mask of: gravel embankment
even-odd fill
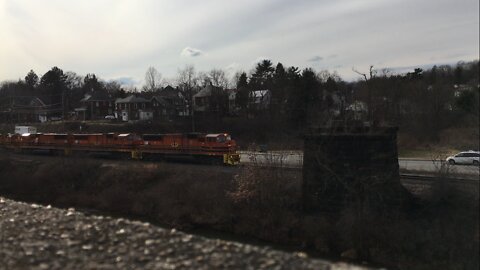
[[[291,253],[276,251],[266,247],[261,247],[220,240],[215,240],[157,227],[147,223],[110,217],[87,215],[72,209],[64,210],[51,207],[17,202],[0,197],[0,269],[220,269],[339,269],[361,270],[366,268],[340,263],[331,263],[322,260],[309,258],[305,253]]]

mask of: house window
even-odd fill
[[[98,106],[100,105],[98,101],[96,103],[96,107],[100,107]]]

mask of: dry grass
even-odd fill
[[[440,153],[443,157],[457,153],[461,151],[472,150],[478,150],[480,147],[478,139],[480,135],[479,128],[451,128],[442,131],[439,135],[439,139],[437,142],[427,141],[420,141],[415,135],[408,133],[398,133],[398,141],[399,157],[407,157],[424,158],[429,159],[433,156],[437,156]]]
[[[260,166],[247,166],[234,174],[204,166],[163,164],[145,166],[140,163],[121,162],[115,167],[101,166],[98,160],[73,159],[69,160],[55,159],[42,162],[14,162],[10,159],[0,157],[0,193],[21,199],[55,204],[67,207],[93,208],[124,215],[141,217],[175,227],[186,228],[201,226],[252,236],[278,243],[287,244],[314,250],[330,257],[338,257],[353,250],[357,260],[366,260],[401,269],[478,269],[479,228],[478,223],[478,197],[472,199],[441,181],[431,189],[431,193],[410,208],[377,207],[361,200],[352,201],[339,213],[319,213],[312,215],[305,215],[299,207],[301,199],[301,174],[284,168],[264,168]]]

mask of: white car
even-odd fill
[[[113,115],[106,115],[104,118],[108,120],[114,120],[115,118],[115,116]]]
[[[480,153],[479,151],[468,151],[464,152],[461,152],[453,156],[449,156],[446,160],[449,164],[453,165],[458,164],[475,165],[479,165]]]

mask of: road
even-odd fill
[[[445,172],[456,175],[468,175],[477,179],[480,174],[480,166],[475,166],[457,165],[451,166],[440,160],[432,161],[434,160],[416,159],[406,159],[400,158],[399,161],[400,171],[409,171],[419,173],[423,172],[428,173],[433,173],[437,172],[441,169]],[[299,151],[293,151],[287,152],[276,151],[274,152],[268,152],[264,153],[256,152],[241,152],[241,163],[256,163],[262,165],[268,165],[272,164],[278,166],[293,167],[291,168],[302,167],[303,161],[303,153]]]

